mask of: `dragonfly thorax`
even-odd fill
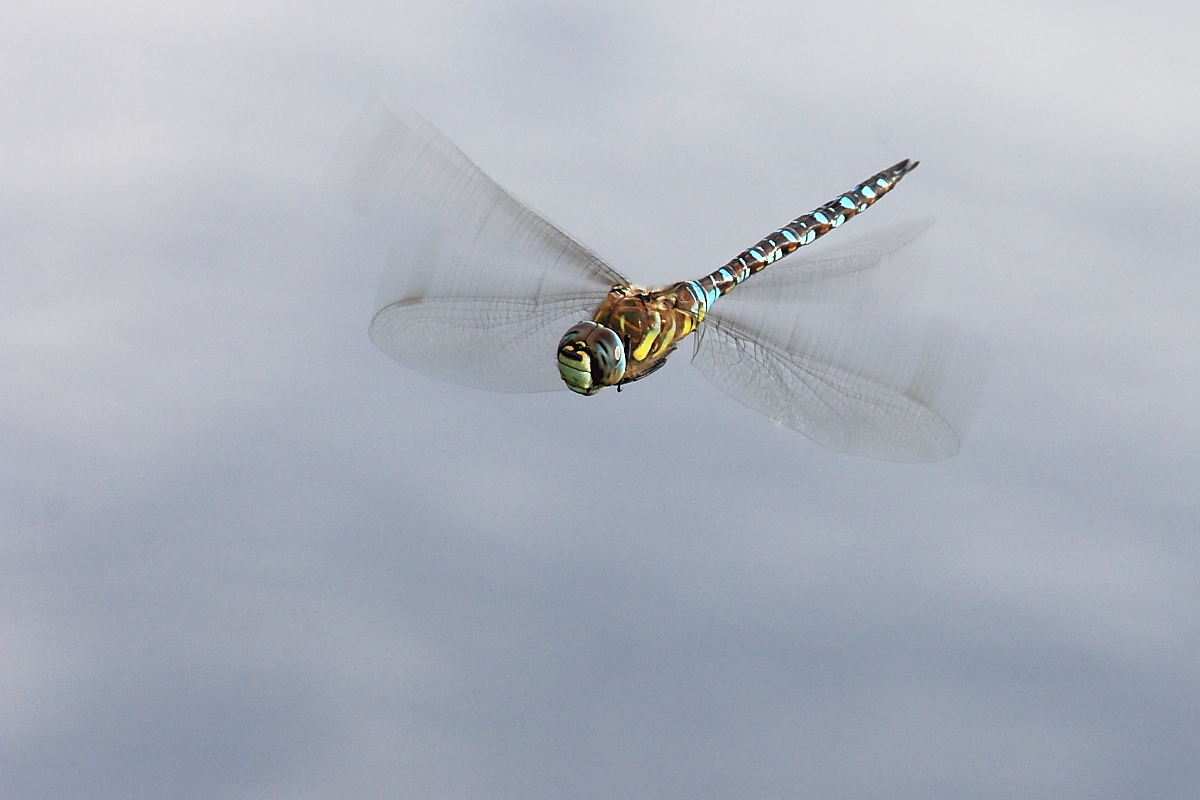
[[[561,338],[558,348],[558,364],[561,377],[572,391],[586,395],[593,395],[606,386],[618,385],[624,377],[626,369],[625,348],[620,338],[612,329],[591,321],[583,321],[570,328]]]

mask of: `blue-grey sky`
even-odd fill
[[[546,798],[1192,798],[1200,781],[1200,413],[1200,232],[1200,61],[1194,47],[1200,14],[1194,3],[556,3],[423,0],[381,3],[36,3],[6,10],[0,32],[0,476],[0,796],[14,800],[381,797],[496,800]],[[991,378],[960,456],[934,465],[893,465],[832,454],[726,398],[682,359],[621,395],[501,395],[435,382],[387,360],[365,336],[387,239],[323,192],[330,158],[359,109],[375,92],[399,97],[429,117],[497,179],[636,280],[668,281],[707,273],[772,229],[905,156],[923,165],[854,227],[937,213],[939,222],[916,246],[927,304],[993,345]]]

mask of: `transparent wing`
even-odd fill
[[[388,223],[394,240],[370,327],[371,339],[389,356],[430,376],[475,387],[514,392],[548,391],[566,388],[558,376],[555,354],[558,339],[573,323],[590,318],[609,289],[625,280],[588,250],[500,187],[429,123],[414,114],[401,115],[378,106],[363,115],[338,160],[334,175],[352,208]]]
[[[591,317],[604,293],[580,297],[567,295],[535,297],[415,297],[398,301],[378,311],[370,324],[369,336],[380,349],[398,361],[426,375],[469,386],[507,392],[539,392],[566,389],[557,369],[556,346],[561,336],[574,323]]]
[[[890,461],[919,462],[940,460],[956,454],[981,379],[980,364],[950,329],[908,324],[875,316],[848,316],[844,308],[810,308],[806,319],[780,320],[776,309],[746,305],[712,312],[701,327],[693,363],[725,394],[835,451]]]
[[[845,301],[857,293],[869,291],[878,278],[875,268],[889,255],[915,239],[933,224],[935,217],[929,216],[878,228],[833,247],[822,247],[826,240],[805,248],[771,265],[736,288],[720,303],[763,302],[787,303],[834,299]]]

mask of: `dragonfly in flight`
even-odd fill
[[[584,246],[512,196],[427,121],[415,114],[376,109],[356,128],[344,162],[351,204],[368,213],[390,208],[396,238],[368,332],[384,353],[426,375],[469,386],[508,392],[538,392],[565,388],[585,396],[640,380],[659,369],[685,338],[694,339],[693,364],[725,394],[831,449],[886,461],[935,461],[957,453],[968,400],[955,381],[953,339],[929,328],[913,340],[886,335],[865,346],[855,326],[875,330],[870,321],[804,316],[803,289],[878,266],[884,257],[916,237],[932,220],[889,227],[830,252],[791,255],[861,213],[893,189],[918,163],[905,159],[773,232],[709,275],[655,289],[635,285]]]

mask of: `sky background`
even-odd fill
[[[1200,368],[1200,180],[1200,8],[1194,3],[625,3],[619,2],[49,3],[7,6],[0,40],[0,796],[15,800],[351,798],[1194,798],[1200,781]],[[703,275],[781,224],[905,156],[923,165],[854,227],[937,213],[939,223],[912,248],[924,265],[927,304],[991,343],[995,365],[960,456],[934,465],[891,465],[830,453],[726,398],[682,359],[621,395],[499,395],[432,381],[386,359],[365,335],[388,241],[323,191],[330,159],[360,108],[378,92],[400,97],[434,121],[490,174],[637,281],[667,281]]]

